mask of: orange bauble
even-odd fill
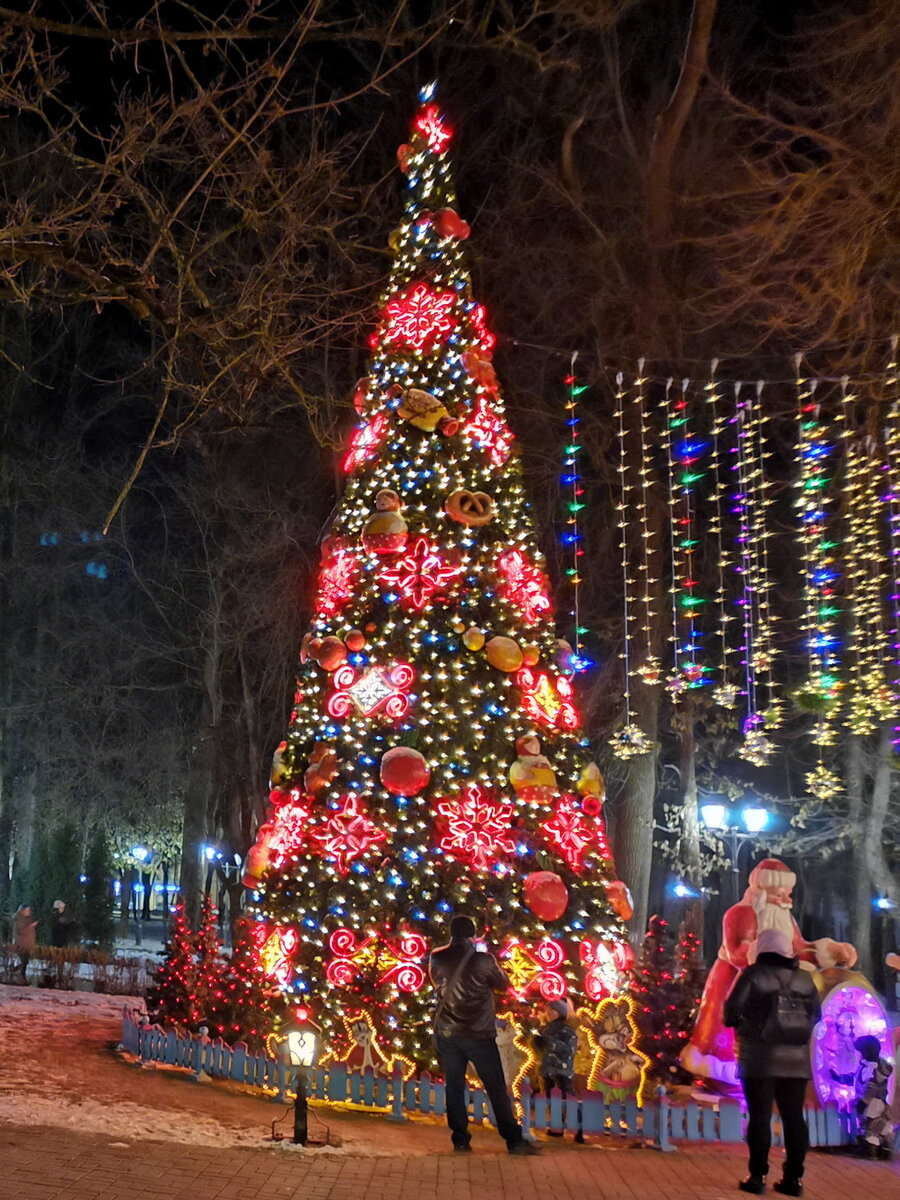
[[[568,904],[568,890],[562,878],[554,873],[546,871],[532,872],[525,878],[523,886],[523,898],[526,905],[540,920],[551,921],[556,920],[563,915]]]

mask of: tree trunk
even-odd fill
[[[695,720],[693,695],[689,690],[681,702],[681,717],[682,723],[680,764],[682,788],[682,827],[680,833],[681,856],[684,864],[688,882],[699,890],[702,885],[702,875],[698,802],[696,775]],[[699,938],[702,953],[704,926],[703,900],[699,898],[686,905],[683,920],[684,927]]]
[[[180,887],[185,916],[192,929],[196,928],[199,922],[206,866],[203,856],[203,847],[208,835],[208,816],[215,789],[217,751],[218,747],[216,726],[204,725],[195,746],[187,787],[185,791]]]
[[[865,796],[866,777],[862,736],[850,733],[847,742],[847,752],[844,778],[849,800],[849,827],[851,831],[852,847],[850,918],[851,937],[859,953],[859,968],[866,975],[871,971],[871,935],[872,925],[871,886],[868,873],[866,849],[868,834],[867,806]]]
[[[655,747],[653,752],[630,759],[622,814],[616,825],[616,858],[619,874],[631,891],[635,911],[629,925],[633,944],[638,944],[645,935],[649,912],[649,892],[653,845],[658,756]],[[639,682],[634,689],[633,717],[635,721],[653,742],[657,741],[659,692]]]

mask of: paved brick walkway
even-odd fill
[[[498,1152],[496,1136],[476,1130],[474,1155],[462,1156],[443,1151],[397,1157],[369,1157],[273,1147],[225,1150],[160,1142],[116,1146],[114,1126],[107,1137],[88,1136],[55,1129],[5,1127],[0,1133],[0,1200],[295,1200],[553,1200],[735,1200],[745,1157],[739,1148],[682,1149],[667,1155],[618,1142],[611,1146],[550,1143],[540,1158],[518,1160]],[[899,1200],[900,1164],[870,1163],[831,1154],[813,1153],[808,1164],[806,1200]],[[387,1153],[396,1135],[402,1144],[410,1127],[394,1128],[384,1122],[383,1141]]]

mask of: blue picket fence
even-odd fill
[[[739,1103],[722,1099],[717,1105],[671,1104],[664,1094],[639,1107],[635,1101],[607,1102],[602,1095],[588,1091],[578,1100],[566,1099],[558,1092],[533,1094],[526,1083],[520,1096],[525,1131],[565,1130],[574,1134],[636,1137],[649,1141],[660,1150],[674,1149],[673,1141],[737,1143],[743,1140],[744,1117]],[[289,1066],[264,1054],[251,1054],[242,1042],[232,1047],[217,1039],[178,1036],[174,1031],[141,1023],[138,1015],[127,1009],[123,1012],[122,1047],[145,1062],[159,1062],[186,1068],[194,1074],[230,1079],[268,1091],[275,1100],[284,1101],[292,1097],[293,1072]],[[392,1076],[351,1070],[340,1063],[309,1070],[309,1097],[327,1102],[350,1103],[382,1112],[392,1120],[404,1121],[408,1112],[441,1116],[446,1113],[444,1083],[424,1072],[405,1081],[399,1071]],[[842,1145],[850,1139],[846,1120],[836,1108],[807,1108],[806,1114],[811,1146]],[[489,1103],[480,1088],[468,1090],[469,1114],[474,1122],[494,1121]],[[774,1143],[782,1144],[780,1125],[773,1120]]]

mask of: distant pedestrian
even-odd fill
[[[71,917],[67,914],[65,901],[57,900],[53,904],[53,910],[50,923],[51,945],[58,948],[66,947],[71,943],[74,923]]]
[[[506,1141],[509,1153],[515,1155],[537,1154],[540,1150],[524,1139],[521,1128],[514,1116],[497,1045],[496,1013],[493,992],[508,990],[510,982],[491,954],[477,950],[473,943],[477,928],[470,917],[457,915],[450,922],[450,944],[432,952],[429,958],[430,979],[437,990],[438,1000],[434,1015],[435,1039],[439,1060],[444,1073],[447,1119],[455,1152],[471,1151],[465,1091],[467,1065],[471,1063],[480,1079],[493,1109],[499,1135]]]
[[[24,904],[16,911],[14,926],[14,944],[20,960],[20,969],[23,981],[27,983],[26,973],[28,965],[36,944],[36,932],[37,922],[33,917],[32,910],[29,904]]]
[[[781,1195],[800,1196],[808,1136],[803,1109],[811,1069],[809,1044],[813,1029],[820,1016],[820,1002],[810,973],[797,968],[790,937],[779,929],[766,929],[758,934],[756,961],[747,967],[738,978],[724,1005],[724,1025],[735,1028],[738,1042],[738,1070],[748,1109],[747,1139],[749,1152],[749,1177],[739,1184],[740,1189],[751,1194],[762,1194],[768,1172],[773,1104],[777,1105],[783,1129],[786,1155],[782,1179],[773,1186]]]

